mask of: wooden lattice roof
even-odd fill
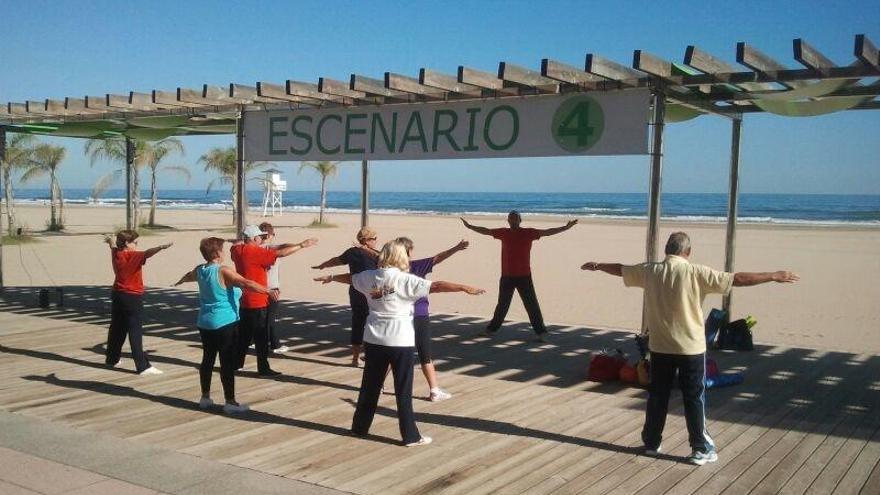
[[[793,40],[793,57],[803,68],[790,69],[746,43],[737,43],[735,57],[738,67],[694,46],[688,46],[681,63],[668,61],[641,50],[634,51],[631,67],[588,53],[581,67],[544,58],[538,71],[501,62],[496,73],[460,66],[455,76],[422,68],[416,78],[386,71],[383,80],[352,74],[347,82],[321,77],[316,84],[292,80],[282,84],[258,81],[255,85],[230,84],[223,87],[206,85],[198,89],[178,88],[174,91],[130,92],[126,95],[111,94],[5,103],[0,106],[0,125],[10,131],[76,137],[102,137],[120,135],[151,140],[172,135],[232,134],[241,109],[284,106],[295,108],[372,105],[529,96],[556,93],[602,91],[647,87],[663,91],[669,104],[668,118],[674,122],[708,113],[731,117],[754,112],[772,112],[784,115],[807,116],[843,110],[880,108],[880,80],[880,60],[876,46],[863,34],[854,37],[853,61],[848,65],[838,65],[802,39]]]

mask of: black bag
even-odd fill
[[[744,319],[739,319],[728,324],[721,329],[718,338],[718,348],[727,350],[750,351],[754,350],[753,340],[753,336],[747,321]]]

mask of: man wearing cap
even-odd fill
[[[317,244],[317,239],[311,238],[296,244],[280,244],[269,250],[261,246],[268,234],[255,225],[248,225],[242,233],[243,241],[232,246],[231,251],[231,258],[235,265],[237,272],[245,278],[266,287],[268,277],[267,272],[278,258],[288,256],[300,250]],[[238,352],[238,368],[243,368],[248,347],[253,339],[255,344],[259,375],[266,377],[276,376],[281,373],[271,369],[269,362],[267,310],[271,296],[244,289],[241,301]],[[277,292],[273,291],[271,297],[278,298]]]
[[[518,291],[525,307],[531,324],[539,342],[546,342],[548,333],[544,323],[531,275],[530,254],[532,243],[540,238],[564,232],[576,224],[578,220],[571,220],[564,226],[547,229],[521,228],[522,217],[517,211],[511,211],[507,219],[510,227],[493,229],[471,225],[463,217],[461,219],[465,227],[475,232],[501,240],[502,246],[501,256],[502,262],[498,301],[494,314],[483,335],[492,336],[499,330],[509,309],[514,290]]]

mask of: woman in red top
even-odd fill
[[[137,372],[142,375],[162,374],[161,370],[151,366],[143,350],[142,339],[142,317],[144,289],[142,275],[142,267],[149,258],[173,244],[166,244],[143,251],[137,251],[138,232],[130,230],[122,230],[116,234],[115,247],[110,236],[105,236],[105,241],[111,248],[111,259],[115,277],[111,298],[111,319],[106,348],[106,364],[111,367],[115,366],[120,360],[122,346],[127,336],[129,341]]]

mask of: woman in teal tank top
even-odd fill
[[[214,405],[210,397],[210,389],[213,369],[218,353],[220,357],[221,377],[225,399],[224,412],[232,414],[247,411],[248,406],[235,401],[234,375],[237,365],[237,347],[239,312],[239,300],[243,287],[272,296],[273,292],[263,286],[242,277],[229,267],[223,265],[224,255],[223,249],[224,239],[209,236],[200,242],[200,251],[206,262],[196,267],[182,277],[174,286],[187,282],[198,282],[199,290],[199,312],[197,324],[203,346],[203,357],[200,367],[201,397],[198,407],[206,409]]]

